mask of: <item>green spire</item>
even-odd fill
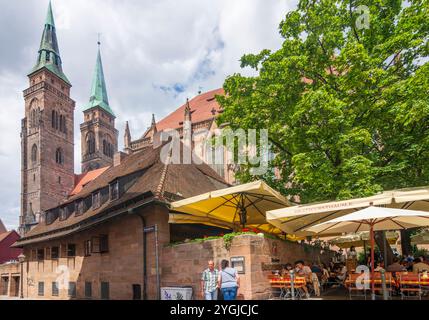
[[[49,1],[48,11],[47,13],[45,25],[46,23],[46,25],[50,25],[55,27],[54,19],[52,9],[51,1]]]
[[[53,73],[69,84],[71,84],[63,72],[62,67],[62,63],[59,51],[53,14],[51,2],[49,2],[48,10],[39,50],[36,64],[29,74],[30,75],[42,69],[42,68],[46,68]]]
[[[88,104],[84,107],[84,111],[88,110],[95,107],[99,107],[101,108],[111,115],[115,117],[115,116],[109,105],[108,97],[107,92],[102,63],[100,49],[100,42],[98,42],[99,47],[97,57],[96,64],[93,77],[90,100]]]

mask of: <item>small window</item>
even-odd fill
[[[59,295],[59,291],[58,282],[52,282],[52,296],[57,296]]]
[[[82,215],[84,212],[84,202],[81,200],[78,201],[77,200],[75,204],[76,208],[75,207],[76,214],[77,216]]]
[[[133,284],[132,286],[133,296],[133,300],[140,300],[142,299],[141,290],[141,285],[139,284]]]
[[[51,259],[58,259],[59,257],[59,247],[57,246],[53,247],[51,247]]]
[[[107,253],[109,251],[108,240],[108,235],[101,235],[100,238],[100,253]]]
[[[100,297],[101,295],[101,299],[105,300],[109,300],[109,282],[101,282],[100,290],[101,292]]]
[[[86,283],[85,281],[85,298],[91,298],[92,296],[92,283],[87,281]]]
[[[45,250],[43,249],[38,249],[37,252],[37,260],[39,261],[43,261],[45,257]]]
[[[38,149],[36,144],[35,143],[32,147],[31,154],[31,159],[33,164],[36,164],[37,163],[38,155]]]
[[[68,296],[71,297],[76,297],[76,282],[69,282],[68,291]]]
[[[63,152],[61,148],[59,148],[56,150],[55,159],[57,164],[63,165],[64,163],[64,156]]]
[[[65,207],[59,209],[60,215],[59,213],[60,217],[60,221],[66,220],[67,218],[67,208]]]
[[[84,255],[86,256],[90,256],[91,254],[92,245],[91,240],[86,240],[84,243]]]
[[[44,296],[44,282],[38,282],[38,296]]]
[[[58,179],[58,184],[61,184],[61,176],[59,176]]]
[[[76,245],[74,244],[68,244],[67,247],[67,257],[75,257],[76,255]]]
[[[98,209],[99,208],[101,204],[100,203],[100,192],[95,192],[94,194],[93,192],[92,199],[92,205],[94,209]]]
[[[119,198],[119,183],[117,180],[110,185],[110,198],[111,200],[115,200]]]

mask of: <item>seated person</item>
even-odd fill
[[[380,261],[382,262],[376,262],[376,268],[373,270],[376,272],[380,272],[381,270],[385,270],[384,267],[384,262]]]
[[[311,269],[311,270],[313,273],[322,274],[323,271],[322,271],[321,267],[314,262],[313,263]]]
[[[429,265],[429,263],[425,256],[422,255],[420,256],[419,257],[422,263]]]
[[[420,258],[415,258],[414,261],[412,269],[413,274],[414,273],[420,273],[425,271],[429,271],[429,266],[426,264],[422,262]]]
[[[336,277],[340,282],[344,282],[346,278],[347,274],[347,268],[344,264],[340,264],[340,267]]]
[[[295,262],[295,271],[297,276],[304,277],[306,281],[308,284],[312,283],[312,273],[310,267],[306,266],[302,260],[300,260]],[[305,293],[306,298],[309,298],[310,296],[307,286],[304,286],[303,289]]]
[[[281,275],[283,277],[288,276],[290,275],[290,271],[293,270],[293,266],[289,263],[288,263],[283,266],[280,276]]]
[[[399,259],[396,257],[393,258],[393,263],[387,267],[386,271],[391,272],[402,272],[406,271],[406,268],[399,263]]]

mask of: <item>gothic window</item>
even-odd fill
[[[86,139],[87,153],[87,154],[91,154],[95,153],[95,136],[93,132],[89,132],[87,135]]]
[[[51,119],[51,121],[52,128],[56,129],[55,128],[55,115],[56,113],[53,109]]]
[[[113,158],[114,152],[114,147],[112,143],[109,141],[111,141],[110,137],[107,137],[107,140],[103,140],[103,151],[104,155],[109,156],[107,157]]]
[[[64,156],[63,152],[61,148],[58,148],[56,151],[55,157],[57,165],[58,164],[63,165],[64,163]]]
[[[36,144],[35,143],[32,147],[31,152],[31,159],[33,163],[33,164],[37,163],[37,160],[38,156],[37,158],[38,149]]]
[[[48,52],[45,53],[46,61],[47,62],[51,61],[50,60],[50,53]]]
[[[40,108],[37,107],[38,103],[38,100],[35,98],[31,101],[30,106],[30,113],[29,117],[30,127],[34,127],[38,126],[39,118]]]

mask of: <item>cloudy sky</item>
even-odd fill
[[[238,59],[245,53],[255,53],[265,48],[278,49],[282,43],[277,31],[278,25],[284,15],[296,5],[296,0],[93,0],[52,0],[64,71],[73,85],[72,98],[76,101],[75,120],[75,162],[76,172],[80,171],[80,148],[78,127],[82,120],[82,107],[88,100],[97,47],[97,34],[102,33],[102,55],[110,103],[117,116],[117,127],[120,132],[120,149],[122,145],[124,122],[129,119],[133,138],[140,136],[150,123],[152,112],[160,119],[198,93],[221,87],[226,76],[238,72],[249,74],[250,70],[240,70]],[[0,167],[1,172],[0,197],[0,217],[8,228],[16,228],[18,224],[20,188],[20,122],[24,114],[22,91],[28,87],[27,73],[34,65],[48,5],[48,0],[0,0],[0,44]]]

